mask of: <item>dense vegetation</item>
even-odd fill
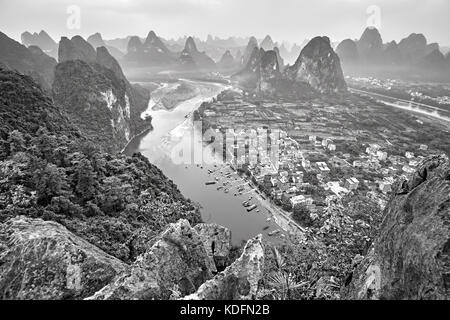
[[[104,153],[67,120],[65,116],[30,78],[13,72],[0,69],[0,222],[14,216],[23,215],[56,221],[64,225],[71,231],[116,257],[127,262],[131,261],[145,249],[144,245],[150,236],[159,234],[167,224],[185,218],[194,224],[201,220],[197,207],[183,196],[174,184],[165,177],[161,171],[140,154],[136,154],[132,157]]]
[[[294,208],[294,216],[300,223],[309,227],[304,237],[290,237],[281,245],[266,244],[266,255],[263,282],[264,289],[261,293],[262,299],[340,299],[340,289],[346,282],[351,281],[352,267],[364,257],[377,236],[383,215],[378,205],[364,196],[355,195],[346,197],[328,209],[321,212],[311,220],[311,213],[306,208],[301,206]]]

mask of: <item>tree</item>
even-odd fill
[[[309,208],[303,204],[296,204],[298,205],[294,206],[293,211],[292,218],[301,225],[303,226],[310,227],[314,221],[311,219],[310,212]]]
[[[76,166],[74,175],[75,189],[76,194],[82,198],[84,202],[91,200],[96,196],[98,188],[98,183],[96,178],[96,174],[94,171],[90,161],[84,157]]]
[[[38,198],[38,202],[42,204],[46,204],[50,203],[51,199],[56,196],[66,195],[68,188],[68,183],[66,174],[64,170],[55,166],[55,165],[48,163],[43,169],[39,169],[35,171],[34,178],[35,189],[36,189]]]
[[[275,261],[277,270],[269,276],[268,281],[269,285],[275,289],[277,299],[282,300],[291,299],[292,290],[293,291],[308,284],[305,282],[300,283],[296,281],[295,276],[285,270],[286,266],[286,259],[281,255],[276,247],[272,247],[272,250],[275,257]]]
[[[7,143],[9,144],[10,154],[14,154],[18,152],[21,152],[26,150],[26,142],[21,132],[17,130],[15,130],[10,133]]]
[[[122,211],[125,207],[126,203],[128,202],[129,198],[132,194],[132,190],[131,185],[123,183],[118,177],[112,176],[104,179],[102,189],[102,201],[101,207],[102,211],[107,214],[111,214]]]

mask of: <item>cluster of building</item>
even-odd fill
[[[347,98],[343,101],[286,101],[279,97],[276,101],[266,100],[253,100],[235,92],[226,92],[215,101],[206,105],[201,108],[201,118],[213,129],[224,133],[228,153],[233,155],[230,162],[239,170],[250,176],[255,185],[277,204],[287,209],[301,204],[307,206],[314,213],[333,203],[335,200],[354,195],[364,195],[384,206],[396,180],[402,175],[408,176],[414,172],[421,161],[429,151],[427,145],[416,143],[410,134],[415,132],[408,121],[402,122],[396,120],[389,110],[361,104],[356,98]],[[270,148],[258,143],[270,136]],[[410,136],[404,136],[402,132],[409,132]],[[393,147],[395,143],[403,148]],[[373,130],[370,125],[377,125]],[[262,134],[265,138],[259,139]]]

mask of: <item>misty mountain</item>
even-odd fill
[[[376,28],[367,28],[362,35],[359,41],[355,41],[348,39],[341,42],[337,47],[336,51],[341,59],[344,69],[347,73],[352,75],[371,76],[371,75],[393,77],[425,77],[429,79],[445,79],[450,77],[448,67],[445,61],[445,57],[440,50],[439,44],[435,43],[428,44],[426,37],[422,34],[413,33],[403,39],[398,43],[394,41],[384,44],[380,34]]]
[[[244,69],[243,69],[232,77],[247,89],[266,94],[274,93],[277,88],[278,82],[281,78],[281,74],[278,63],[277,55],[274,50],[265,51],[264,49],[255,47]]]
[[[31,46],[36,46],[40,48],[48,55],[56,59],[57,55],[58,44],[42,29],[39,33],[35,33],[31,34],[31,33],[27,31],[21,34],[21,40],[22,44],[28,47]]]
[[[358,49],[356,42],[350,39],[346,39],[339,44],[336,49],[336,52],[340,58],[342,63],[355,63],[357,62],[359,58],[359,54]]]
[[[361,60],[371,62],[375,62],[379,61],[382,57],[383,47],[383,42],[379,31],[375,28],[367,27],[363,33],[360,39],[357,43],[358,53]]]
[[[260,47],[265,50],[274,50],[272,49],[276,46],[275,45],[270,35],[267,35],[260,44]]]
[[[140,38],[135,36],[129,39],[127,53],[124,58],[125,62],[131,63],[137,66],[167,67],[175,64],[176,62],[175,54],[171,52],[160,38],[156,34],[154,31],[150,31],[143,44]]]
[[[223,55],[220,60],[217,64],[217,67],[222,70],[228,70],[233,69],[239,66],[240,65],[235,59],[229,50],[227,50]]]
[[[302,50],[299,57],[293,66],[286,68],[284,75],[287,79],[296,82],[306,83],[316,90],[322,93],[328,93],[345,92],[347,88],[344,78],[339,58],[332,48],[328,37],[316,37],[309,42]]]
[[[288,90],[313,91],[323,93],[336,93],[345,92],[347,87],[343,75],[339,58],[332,48],[328,37],[316,37],[307,44],[300,54],[296,62],[293,66],[288,66],[282,73],[280,68],[278,56],[276,50],[272,50],[266,51],[263,49],[254,48],[249,60],[244,69],[233,76],[242,86],[250,90],[254,90],[259,93],[270,94],[286,92],[287,88],[291,88]]]
[[[44,53],[40,48],[33,45],[29,48],[10,38],[6,34],[0,32],[0,63],[5,67],[12,70],[15,70],[23,74],[30,76],[46,90],[50,89],[52,85],[54,76],[54,69],[57,63],[56,60]]]
[[[284,60],[281,55],[278,47],[274,47],[273,50],[275,51],[277,58],[277,60],[280,72],[283,72],[285,67]]]
[[[179,56],[179,62],[183,69],[193,69],[206,71],[207,70],[213,70],[217,67],[214,61],[204,52],[199,51],[193,38],[189,36],[186,41],[185,46],[183,50]]]
[[[251,57],[253,53],[255,48],[258,48],[258,42],[256,38],[255,37],[251,37],[249,40],[247,45],[244,51],[242,59],[242,65],[245,66],[249,63],[250,57]]]
[[[103,47],[107,48],[110,53],[115,59],[120,60],[124,57],[124,53],[120,51],[120,50],[113,46],[107,45],[105,41],[103,39],[101,34],[99,33],[95,33],[87,38],[87,42],[91,44],[95,49],[99,47]]]

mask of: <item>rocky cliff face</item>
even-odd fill
[[[59,299],[74,299],[86,297],[94,293],[112,280],[118,274],[126,269],[127,265],[119,260],[108,255],[96,247],[71,233],[65,228],[57,223],[19,216],[0,225],[0,295],[3,299],[36,300]]]
[[[248,241],[241,256],[231,265],[222,272],[218,274],[212,279],[200,286],[196,293],[186,296],[184,300],[244,300],[255,299],[258,289],[258,284],[262,277],[264,264],[264,248],[261,235],[260,235]]]
[[[140,114],[146,109],[148,102],[148,96],[144,96],[130,84],[124,75],[119,63],[112,56],[105,47],[99,47],[96,52],[92,46],[81,38],[77,36],[70,40],[62,38],[60,45],[60,59],[65,62],[59,64],[56,69],[53,90],[55,103],[64,108],[78,126],[90,136],[97,136],[103,147],[110,152],[120,151],[132,137],[151,126],[140,118]]]
[[[216,224],[206,224],[202,223],[195,226],[194,228],[204,245],[206,249],[208,256],[212,262],[213,268],[212,272],[216,272],[218,269],[221,270],[226,266],[227,260],[230,253],[231,247],[231,231],[224,227],[220,226]]]
[[[12,70],[16,70],[21,73],[30,76],[46,90],[50,90],[53,80],[54,75],[53,75],[56,64],[55,60],[47,55],[41,50],[35,46],[27,48],[9,37],[3,33],[0,32],[0,62],[5,67]]]
[[[100,300],[107,299],[169,299],[172,290],[178,290],[184,295],[194,292],[203,282],[212,277],[211,271],[213,267],[202,242],[199,236],[186,220],[181,220],[177,223],[172,225],[162,234],[160,239],[146,252],[137,258],[130,271],[123,274],[116,280],[95,294],[90,299]]]
[[[179,299],[183,297],[188,300],[207,299],[251,299],[256,297],[264,266],[264,251],[261,235],[248,241],[241,256],[222,272],[213,277],[216,267],[210,256],[227,258],[229,252],[231,235],[228,229],[215,225],[200,224],[193,229],[187,220],[181,220],[172,224],[154,240],[149,240],[148,249],[137,258],[131,266],[106,253],[72,233],[58,223],[20,216],[16,216],[0,224],[0,295],[5,299],[55,300],[66,299],[112,300]],[[219,245],[210,251],[213,243]]]
[[[314,89],[322,93],[328,93],[345,92],[347,88],[341,67],[339,58],[332,48],[329,39],[326,37],[316,37],[309,42],[301,52],[299,57],[294,65],[286,69],[284,73],[284,77],[294,82],[306,83]]]
[[[107,70],[97,65],[91,65],[79,59],[58,64],[56,68],[53,89],[53,95],[55,104],[63,108],[77,127],[88,136],[97,140],[104,149],[109,152],[119,152],[133,136],[131,128],[131,111],[130,98],[126,91],[126,85],[122,82],[115,82],[116,78],[112,74],[108,75]]]
[[[350,299],[450,299],[450,294],[450,168],[450,162],[446,155],[430,157],[423,162],[409,179],[399,183],[395,193],[385,209],[385,216],[378,238],[369,254],[359,263],[348,279],[346,285],[343,289],[343,297]]]

